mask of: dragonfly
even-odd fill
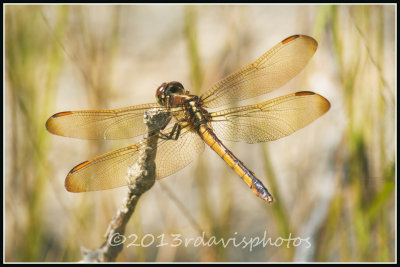
[[[252,105],[227,107],[231,104],[262,95],[281,87],[303,70],[317,49],[317,40],[305,35],[293,35],[280,42],[252,63],[218,81],[200,96],[190,94],[181,83],[175,81],[161,84],[156,91],[156,103],[145,104],[111,110],[94,110],[66,111],[54,114],[46,121],[46,127],[49,132],[56,135],[82,139],[120,139],[131,138],[146,134],[147,128],[143,121],[143,117],[146,112],[154,109],[167,115],[165,122],[160,125],[156,143],[157,149],[155,159],[156,179],[167,177],[188,165],[204,150],[206,144],[220,156],[240,177],[250,188],[254,194],[269,203],[273,202],[272,195],[255,174],[226,147],[221,140],[236,141],[243,141],[250,144],[271,141],[287,136],[306,126],[330,110],[330,102],[319,94],[309,91],[300,91]],[[83,192],[109,189],[128,185],[133,182],[126,179],[127,167],[135,164],[154,136],[148,136],[137,143],[90,159],[79,164],[70,170],[65,181],[65,188],[71,192]]]

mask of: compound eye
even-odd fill
[[[167,88],[167,84],[165,83],[164,83],[158,87],[156,91],[156,98],[157,102],[161,105],[165,105],[166,93]]]
[[[162,84],[157,88],[156,92],[156,96],[162,94],[164,94],[166,89],[167,85],[168,84],[164,83]]]
[[[179,82],[175,81],[168,83],[168,90],[170,93],[174,93],[183,94],[185,90],[184,89],[183,85]]]

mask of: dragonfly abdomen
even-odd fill
[[[232,168],[251,189],[255,195],[271,203],[273,202],[272,195],[268,192],[267,188],[263,185],[261,181],[256,178],[253,172],[246,167],[244,163],[234,156],[232,152],[222,144],[222,143],[209,127],[205,124],[201,124],[198,131],[203,140]]]

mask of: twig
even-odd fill
[[[122,250],[125,230],[127,224],[134,211],[140,196],[154,185],[155,181],[156,171],[155,160],[157,149],[158,134],[162,125],[164,124],[169,115],[166,111],[161,111],[156,108],[147,111],[144,115],[144,121],[148,128],[148,132],[147,136],[149,141],[139,158],[139,160],[132,166],[128,166],[127,175],[127,179],[133,182],[128,186],[129,190],[128,195],[112,220],[109,225],[105,236],[106,238],[105,242],[101,245],[99,249],[93,251],[82,248],[83,262],[113,262]]]

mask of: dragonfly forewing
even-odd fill
[[[147,128],[143,121],[143,114],[150,109],[154,109],[167,110],[163,107],[162,107],[156,103],[153,103],[112,110],[90,110],[74,111],[60,112],[50,117],[46,123],[46,127],[49,132],[57,135],[82,139],[121,139],[130,138],[144,134],[147,130]]]
[[[305,67],[309,60],[314,54],[317,48],[317,43],[313,38],[303,35],[295,35],[285,39],[272,48],[251,64],[247,66],[219,81],[215,84],[201,97],[205,106],[210,108],[214,108],[234,102],[255,97],[272,91],[282,86],[299,73]]]

